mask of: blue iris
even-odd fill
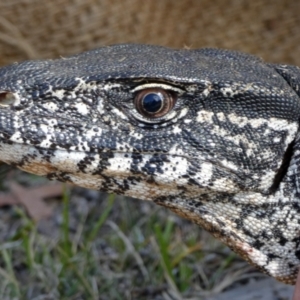
[[[143,106],[146,112],[147,111],[149,113],[154,113],[158,112],[161,108],[163,103],[163,95],[160,93],[149,93],[143,98],[142,103]]]

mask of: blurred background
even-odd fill
[[[283,62],[293,64],[300,64],[300,34],[299,30],[300,22],[300,2],[296,0],[226,0],[222,1],[196,0],[182,0],[176,1],[168,0],[152,1],[130,0],[62,0],[43,1],[35,0],[11,0],[0,2],[0,64],[5,64],[20,60],[38,58],[51,58],[73,54],[105,45],[128,42],[154,44],[178,48],[187,47],[195,48],[204,47],[215,47],[239,50],[258,55],[271,62]]]
[[[4,173],[1,184],[0,205],[0,299],[161,299],[165,300],[194,299],[224,300],[229,299],[291,299],[292,288],[279,283],[258,272],[198,227],[151,203],[107,195],[103,193],[53,184],[46,180],[8,168]],[[179,48],[217,47],[238,50],[257,55],[269,62],[300,65],[300,0],[294,0],[176,0],[145,1],[139,0],[54,0],[50,1],[28,0],[2,0],[0,4],[0,65],[31,59],[59,58],[106,45],[118,43],[147,43]]]

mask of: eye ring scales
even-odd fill
[[[175,95],[164,89],[160,88],[148,88],[138,92],[134,100],[135,107],[139,113],[145,117],[150,118],[159,118],[164,116],[174,107],[175,101]]]

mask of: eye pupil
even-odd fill
[[[144,117],[151,119],[156,119],[160,118],[164,116],[171,111],[174,106],[176,100],[176,96],[172,93],[168,91],[161,88],[147,88],[149,89],[140,90],[136,95],[134,99],[134,104],[136,109],[138,113]]]
[[[142,100],[142,104],[144,108],[144,110],[148,112],[149,113],[156,113],[162,108],[163,102],[163,95],[160,93],[150,93],[146,95],[145,95],[143,99]]]

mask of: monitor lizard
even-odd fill
[[[53,60],[28,61],[0,68],[0,159],[25,171],[88,188],[111,192],[150,201],[168,208],[203,227],[256,267],[280,281],[293,285],[300,263],[300,142],[299,127],[300,105],[300,68],[293,66],[269,64],[254,56],[232,51],[215,49],[177,50],[157,46],[129,44],[104,47],[70,57]]]

